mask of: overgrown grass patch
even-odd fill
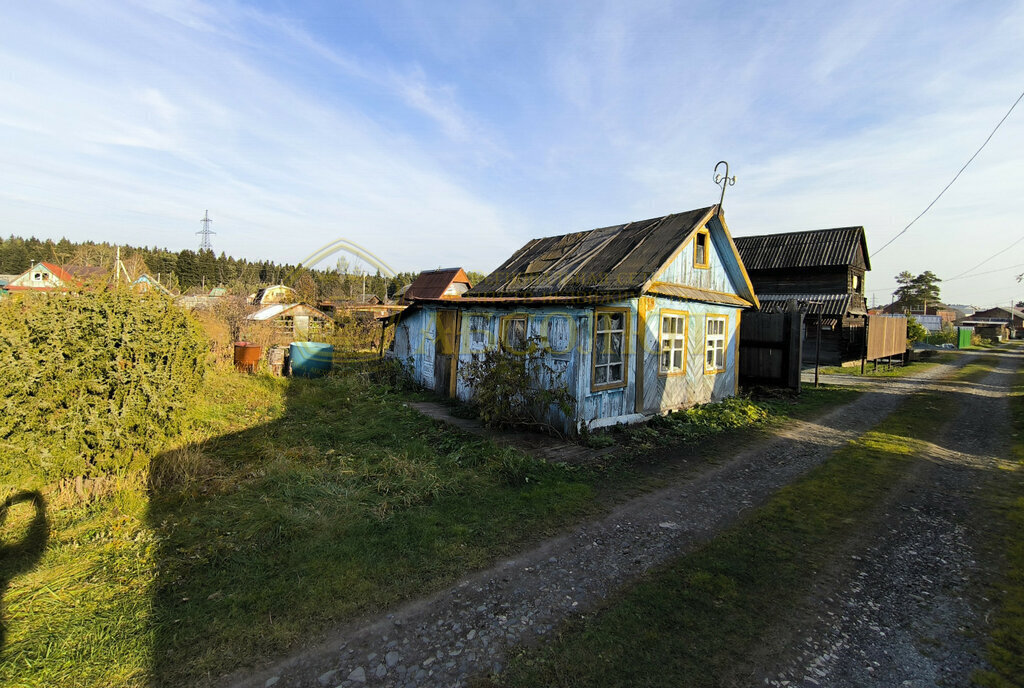
[[[225,368],[209,373],[201,398],[189,411],[192,427],[185,442],[155,458],[150,481],[138,480],[106,498],[47,510],[49,541],[41,553],[5,557],[0,565],[6,638],[0,652],[0,684],[18,686],[174,686],[207,684],[234,668],[280,653],[341,621],[438,589],[463,574],[598,509],[595,489],[601,475],[593,470],[550,465],[434,422],[406,406],[405,397],[354,376],[306,380],[237,375]],[[30,510],[19,504],[0,528],[0,543],[20,542]]]
[[[640,583],[617,595],[592,617],[570,624],[555,641],[539,649],[525,651],[512,661],[500,684],[511,686],[647,686],[718,685],[758,645],[773,620],[811,586],[814,574],[907,471],[925,439],[953,415],[956,402],[948,395],[919,395],[867,434],[844,447],[798,482],[779,491],[767,505],[692,554],[676,560],[645,577]]]
[[[640,453],[651,448],[697,443],[729,431],[741,431],[782,424],[789,419],[811,417],[852,401],[862,392],[846,387],[824,385],[817,388],[805,386],[799,394],[780,390],[760,389],[748,394],[728,398],[719,402],[698,405],[654,418],[644,424],[617,428],[583,438],[587,444],[596,448],[617,444]]]

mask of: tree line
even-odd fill
[[[389,278],[378,273],[368,274],[356,269],[344,258],[328,269],[307,269],[294,264],[237,259],[221,252],[218,256],[211,251],[173,251],[163,248],[120,246],[121,258],[132,279],[147,272],[173,291],[200,293],[218,286],[226,287],[234,294],[247,295],[266,285],[280,283],[300,288],[306,300],[350,300],[373,295],[383,300],[391,298],[404,286],[412,282],[418,273],[403,272]],[[78,265],[108,267],[112,272],[118,247],[108,243],[74,242],[62,237],[59,241],[12,236],[6,239],[0,238],[0,274],[21,274],[37,263],[45,261],[60,266]]]

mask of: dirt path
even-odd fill
[[[391,614],[342,627],[321,645],[260,671],[229,677],[225,684],[233,686],[410,686],[459,686],[476,674],[501,671],[506,650],[546,635],[558,622],[592,607],[612,591],[657,563],[694,548],[737,520],[744,511],[762,505],[770,495],[831,455],[836,448],[875,425],[901,405],[906,395],[881,386],[813,423],[795,422],[780,431],[775,439],[743,452],[698,475],[627,502],[602,519],[581,526],[530,551],[471,576],[432,597],[406,605]],[[928,370],[929,379],[943,375],[966,360]]]
[[[954,385],[961,406],[958,415],[934,440],[919,463],[870,526],[844,554],[844,560],[823,573],[811,598],[779,625],[778,634],[793,642],[760,672],[745,677],[743,685],[800,686],[969,686],[971,673],[982,665],[983,636],[978,625],[986,610],[978,608],[985,603],[971,592],[979,579],[988,574],[977,561],[973,546],[977,540],[974,498],[986,471],[993,471],[1009,447],[1006,437],[1009,426],[1008,395],[1019,359],[1013,354],[1001,355],[998,369],[976,385]]]

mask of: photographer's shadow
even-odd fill
[[[5,645],[6,634],[3,613],[3,600],[10,582],[17,576],[32,570],[41,559],[46,547],[49,532],[47,520],[45,500],[39,491],[22,491],[6,499],[0,506],[0,651]],[[20,503],[30,503],[35,511],[27,527],[21,530],[20,537],[11,540],[12,534],[4,528],[10,508]]]

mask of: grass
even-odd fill
[[[910,468],[922,442],[954,415],[957,403],[951,394],[920,394],[872,430],[843,448],[799,481],[779,491],[767,505],[692,554],[673,560],[614,598],[593,616],[570,624],[556,640],[537,650],[526,650],[511,662],[501,686],[649,686],[716,685],[728,682],[731,673],[760,645],[773,620],[797,601],[813,584],[814,572],[827,563],[841,545]]]
[[[208,375],[203,400],[191,409],[190,430],[176,447],[153,458],[150,474],[119,480],[104,497],[86,502],[51,492],[44,510],[27,501],[11,505],[0,527],[0,619],[7,630],[0,649],[0,684],[7,686],[159,686],[208,685],[229,670],[285,652],[339,623],[442,588],[460,576],[608,506],[612,492],[636,482],[628,463],[611,463],[600,469],[548,465],[433,422],[404,405],[415,395],[367,383],[354,374],[315,381],[239,375],[219,368]],[[769,424],[789,415],[808,415],[853,398],[853,391],[821,389],[793,399],[762,402]],[[724,437],[728,429],[703,411],[703,421]],[[47,521],[41,538],[33,525],[41,512]]]
[[[1011,399],[1012,458],[1017,470],[1006,472],[988,481],[985,492],[986,520],[996,526],[994,534],[989,538],[987,556],[998,566],[999,574],[988,592],[997,603],[997,610],[989,629],[986,656],[988,667],[975,673],[973,679],[976,684],[988,688],[1009,688],[1020,685],[1024,674],[1024,477],[1021,470],[1024,466],[1024,372],[1017,371]]]
[[[877,370],[872,362],[866,364],[863,377],[870,378],[885,377],[883,378],[912,376],[926,371],[940,364],[952,362],[957,358],[958,354],[950,352],[938,353],[929,351],[927,359],[909,362],[904,366],[885,366],[879,363]],[[860,365],[850,367],[838,366],[822,366],[818,371],[823,375],[833,375],[862,376]]]

